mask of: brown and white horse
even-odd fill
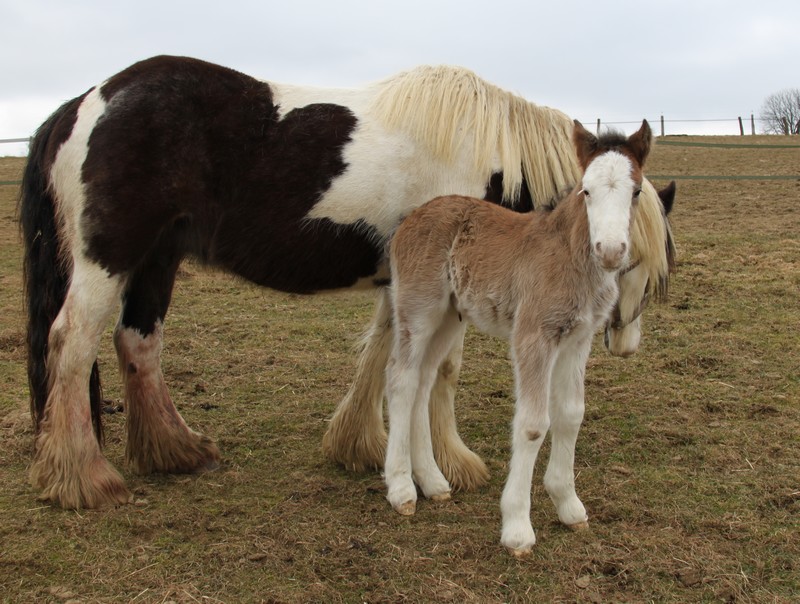
[[[435,462],[431,439],[428,403],[439,366],[456,343],[462,340],[468,322],[485,332],[510,339],[516,382],[516,408],[512,431],[512,454],[508,478],[502,497],[502,543],[516,555],[528,554],[536,539],[530,520],[532,474],[538,451],[549,429],[552,433],[551,455],[544,482],[562,523],[574,528],[587,526],[588,516],[576,493],[573,469],[575,446],[584,411],[584,373],[594,334],[607,323],[618,296],[618,274],[629,265],[632,227],[642,188],[642,168],[649,152],[652,135],[647,121],[629,138],[609,133],[598,140],[576,121],[574,139],[580,164],[585,171],[580,184],[554,210],[520,214],[479,199],[451,196],[437,198],[414,211],[399,227],[390,245],[394,338],[387,374],[389,436],[385,468],[389,502],[401,515],[415,513],[418,485],[425,496],[437,500],[450,499],[451,486]]]
[[[131,498],[123,480],[101,453],[100,383],[96,357],[102,330],[122,303],[114,338],[125,390],[128,462],[135,472],[191,472],[216,465],[220,452],[211,440],[187,427],[170,398],[160,364],[164,323],[179,262],[189,256],[273,289],[301,293],[356,287],[384,287],[389,280],[384,246],[404,215],[434,196],[455,193],[480,197],[524,211],[546,203],[577,182],[579,171],[569,141],[571,121],[558,111],[536,105],[490,85],[464,69],[421,67],[360,89],[322,89],[273,83],[191,58],[162,56],[137,63],[62,106],[40,127],[32,143],[21,192],[20,213],[25,252],[31,406],[37,433],[31,477],[42,498],[66,507],[90,507],[127,502]],[[387,440],[382,418],[385,363],[391,338],[390,309],[384,292],[360,358],[352,388],[338,408],[323,444],[328,456],[352,468],[381,465]],[[646,291],[659,292],[668,274],[671,239],[655,189],[646,182],[631,250],[641,267],[622,278],[621,291],[631,290],[629,309],[621,297],[621,317],[629,321]],[[462,443],[455,430],[452,402],[461,354],[458,343],[445,362],[432,404],[433,429],[454,485],[469,486],[485,480],[485,467]],[[638,320],[623,329],[636,335],[620,348],[612,336],[611,352],[629,352],[638,345]]]

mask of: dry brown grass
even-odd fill
[[[218,440],[224,458],[220,471],[196,476],[134,476],[124,468],[124,414],[107,415],[107,457],[124,472],[137,504],[103,511],[67,512],[39,504],[26,479],[33,441],[27,412],[19,246],[14,215],[16,186],[0,186],[0,596],[8,602],[363,602],[686,602],[690,601],[791,602],[800,591],[800,351],[797,344],[800,325],[800,181],[680,180],[673,222],[681,257],[668,304],[648,308],[643,347],[631,360],[612,359],[596,345],[587,376],[587,414],[577,450],[577,485],[590,514],[591,531],[573,534],[560,526],[541,486],[542,467],[536,469],[532,518],[539,539],[531,559],[519,563],[499,547],[499,499],[507,464],[513,385],[504,343],[469,332],[457,411],[464,439],[487,460],[493,479],[481,492],[460,493],[445,505],[422,501],[415,517],[399,518],[385,500],[379,474],[353,475],[326,462],[319,449],[326,421],[350,380],[355,336],[371,315],[370,293],[303,298],[268,292],[188,264],[181,273],[167,326],[164,370],[180,409],[189,424]],[[777,175],[798,173],[800,150],[695,148],[656,145],[649,174]],[[107,398],[120,400],[115,358],[107,336],[100,356]],[[18,179],[23,160],[0,159],[0,181]],[[780,143],[790,139],[767,137],[702,138],[686,140]]]

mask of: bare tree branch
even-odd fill
[[[800,89],[794,88],[786,89],[768,96],[763,103],[760,116],[763,124],[764,133],[787,134],[800,134]]]

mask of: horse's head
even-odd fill
[[[610,271],[617,271],[626,265],[630,254],[633,214],[638,204],[643,179],[642,170],[651,146],[652,132],[646,120],[642,124],[639,130],[628,138],[613,132],[596,137],[588,131],[576,119],[573,137],[579,162],[583,170],[581,193],[584,199],[588,218],[591,251],[604,269]]]
[[[619,273],[619,298],[605,331],[604,342],[610,353],[616,356],[626,357],[635,353],[639,346],[641,334],[641,316],[650,298],[650,278],[651,272],[643,259],[637,259]],[[668,186],[657,192],[661,203],[666,239],[665,250],[651,250],[651,254],[666,254],[666,264],[668,272],[673,266],[674,247],[667,217],[673,206],[675,195],[675,183],[673,180]]]

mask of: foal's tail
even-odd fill
[[[65,123],[72,120],[82,98],[78,98],[63,105],[39,128],[31,142],[28,159],[23,176],[18,209],[21,232],[25,250],[23,267],[27,317],[28,376],[32,419],[37,432],[44,417],[49,390],[47,364],[49,331],[64,303],[72,271],[71,263],[61,249],[63,243],[56,214],[56,201],[49,182],[52,163],[58,148],[68,135],[71,128],[64,128]],[[97,439],[102,441],[101,410],[102,395],[98,368],[96,360],[91,372],[90,387],[91,413]]]

